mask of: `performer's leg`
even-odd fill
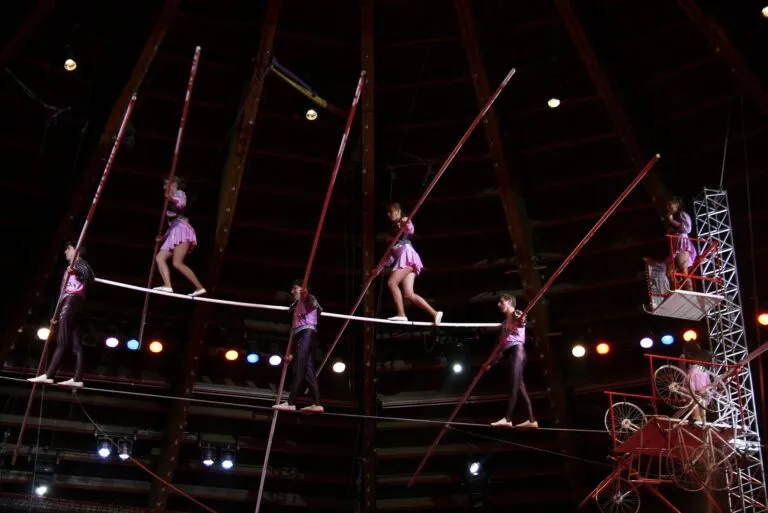
[[[403,301],[403,297],[399,287],[400,283],[408,274],[412,273],[412,269],[397,269],[391,273],[387,283],[393,298],[397,312],[397,317],[406,317]]]
[[[82,375],[84,360],[84,349],[82,343],[82,334],[81,327],[78,322],[78,326],[74,329],[73,336],[73,352],[75,356],[76,363],[73,381],[78,383],[82,382]]]
[[[423,310],[430,314],[433,318],[437,316],[437,311],[422,297],[415,293],[414,288],[416,274],[412,271],[403,278],[400,284],[402,288],[404,298]]]
[[[320,398],[318,382],[317,380],[313,355],[314,350],[317,346],[317,337],[316,332],[309,330],[305,331],[311,331],[311,335],[309,341],[308,340],[310,348],[308,354],[307,363],[305,367],[304,377],[313,399],[313,404],[320,405]]]
[[[77,307],[76,303],[77,299],[71,296],[67,296],[63,300],[58,322],[58,328],[56,340],[57,347],[53,356],[45,373],[49,379],[53,379],[61,364],[64,355],[71,344],[73,336],[77,314]]]
[[[172,254],[171,252],[164,250],[160,250],[156,256],[156,261],[159,272],[163,281],[163,286],[168,288],[172,288],[170,275],[170,271],[167,263]]]
[[[524,381],[521,376],[520,387],[520,393],[523,400],[527,409],[528,416],[527,420],[534,423],[535,419],[532,408],[532,404],[529,396],[527,393],[527,389],[525,385]]]
[[[688,251],[680,251],[675,258],[675,266],[678,272],[687,275],[689,270],[688,265],[688,261],[690,256]],[[682,288],[685,290],[692,290],[692,284],[690,278],[684,278],[681,289]]]
[[[173,249],[173,258],[172,263],[175,269],[176,269],[180,272],[192,283],[196,291],[204,288],[197,278],[195,274],[183,261],[188,253],[190,247],[190,243],[183,243]]]
[[[293,374],[293,379],[291,392],[288,399],[288,404],[294,404],[298,395],[303,389],[304,379],[306,374],[305,370],[311,353],[311,342],[310,337],[312,334],[312,330],[304,330],[297,335],[296,348],[296,355],[292,363],[294,365]]]
[[[508,364],[509,362],[509,387],[510,391],[509,395],[508,406],[506,417],[509,421],[512,421],[517,399],[518,393],[520,389],[523,363],[521,358],[523,350],[522,345],[516,345],[509,349]]]

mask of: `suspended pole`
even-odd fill
[[[516,73],[516,69],[512,68],[482,109],[445,161],[410,213],[409,220],[413,220],[417,212],[437,183],[482,119],[484,118],[512,77]],[[377,277],[386,257],[407,228],[407,223],[404,223],[383,254],[376,267],[368,276],[363,288],[354,305],[349,315],[353,315],[360,305],[373,281]],[[318,377],[342,336],[349,323],[348,318],[342,326],[329,349],[317,371]]]
[[[322,209],[302,283],[302,288],[306,290],[317,248],[332,194],[341,163],[348,138],[358,105],[365,78],[366,72],[362,71],[358,82],[341,141]],[[274,410],[262,468],[255,509],[255,513],[259,513],[272,444],[279,412]],[[285,361],[291,353],[294,333],[292,322],[280,380],[279,386],[277,391],[275,404],[279,404],[282,397],[288,366]],[[298,306],[293,314],[293,321],[295,322],[298,311]]]
[[[168,207],[170,192],[175,175],[179,157],[181,144],[190,104],[192,91],[194,86],[196,76],[201,52],[201,46],[196,46],[191,68],[180,122],[171,166],[165,191],[165,196],[163,206],[160,215],[160,220],[157,233],[155,240],[155,244],[147,285],[147,289],[151,289],[153,277],[156,267],[156,256],[159,250],[161,242],[159,240],[163,234],[165,221],[166,212]],[[146,293],[141,318],[138,338],[140,345],[144,343],[144,333],[150,297],[150,293]]]
[[[659,159],[660,155],[656,154],[588,232],[531,300],[523,312],[521,319],[526,317],[555,281],[597,231],[650,171]],[[498,354],[503,349],[503,340],[496,345],[489,358],[484,363],[466,391],[443,426],[439,434],[421,461],[408,483],[408,487],[412,486],[415,480],[434,451],[437,445],[445,434],[449,425],[453,420],[474,389],[481,378],[490,367]]]
[[[72,264],[77,261],[84,240],[108,177],[112,168],[118,151],[123,141],[126,129],[134,109],[137,97],[134,93],[129,101],[114,143],[95,193],[89,210],[77,241],[73,258]],[[30,395],[15,447],[12,462],[15,465],[18,454],[20,448],[36,390],[38,384],[34,382]],[[50,341],[55,335],[57,324],[52,324],[41,353],[36,375],[38,376],[43,372],[43,368]],[[69,266],[63,278],[58,299],[51,319],[55,321],[59,314],[66,284],[71,273],[71,266]]]

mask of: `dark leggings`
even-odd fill
[[[525,403],[528,414],[527,420],[533,421],[534,419],[531,402],[526,389],[523,379],[523,373],[526,360],[526,355],[525,350],[522,344],[517,344],[506,350],[506,356],[509,367],[509,389],[510,391],[506,419],[512,421],[518,395],[520,393]]]
[[[294,404],[299,392],[303,389],[305,379],[307,386],[311,392],[314,404],[320,405],[319,392],[317,378],[315,374],[315,368],[313,351],[317,346],[317,339],[315,330],[309,329],[301,330],[297,335],[295,357],[293,361],[293,375],[292,388],[288,400],[288,404]]]
[[[76,362],[74,381],[81,381],[83,361],[83,351],[81,329],[81,322],[83,306],[84,301],[82,297],[74,295],[68,295],[63,298],[58,321],[56,341],[57,345],[56,350],[46,372],[48,378],[53,379],[61,364],[65,352],[70,348],[75,356]]]

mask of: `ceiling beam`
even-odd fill
[[[4,46],[0,52],[0,67],[6,66],[10,60],[14,58],[23,48],[31,37],[39,30],[45,20],[52,12],[56,4],[56,0],[38,0],[37,4],[28,15],[8,42]]]
[[[542,287],[540,273],[535,269],[536,262],[532,245],[532,233],[525,203],[518,189],[512,182],[505,158],[501,134],[495,109],[490,109],[483,125],[507,226],[517,259],[525,297],[530,301]],[[565,392],[562,383],[562,377],[550,347],[548,302],[546,296],[532,308],[532,327],[545,371],[549,399],[556,428],[567,428],[568,424]],[[469,0],[455,0],[454,5],[478,104],[482,107],[491,95],[474,24],[471,14]],[[573,487],[580,488],[580,469],[568,459],[563,460]],[[575,454],[573,442],[568,432],[561,430],[558,434],[558,441],[565,454]]]
[[[559,13],[578,52],[582,62],[601,98],[616,130],[619,134],[637,173],[640,171],[650,158],[641,148],[635,133],[631,126],[604,70],[598,61],[593,48],[582,26],[573,9],[571,0],[554,0]],[[659,177],[654,171],[650,171],[645,178],[642,183],[654,204],[659,215],[663,216],[666,210],[666,202],[670,195],[668,190]]]
[[[177,11],[180,0],[166,0],[165,5],[159,15],[128,81],[114,104],[92,156],[75,190],[54,234],[50,239],[49,245],[32,268],[20,291],[20,296],[14,301],[12,297],[10,303],[16,306],[0,342],[0,358],[4,358],[8,350],[14,342],[18,331],[22,326],[28,313],[46,282],[52,265],[61,254],[63,244],[74,231],[74,221],[79,219],[89,196],[94,190],[98,178],[104,166],[122,120],[124,111],[130,99],[138,90],[143,82],[173,19]]]
[[[256,119],[263,93],[266,75],[273,57],[273,48],[282,0],[268,0],[257,55],[250,83],[242,105],[238,131],[232,139],[222,178],[222,183],[218,206],[215,243],[206,286],[210,294],[216,293],[243,177],[247,162]],[[181,381],[179,393],[184,397],[189,397],[194,389],[200,356],[205,344],[208,322],[212,312],[211,304],[200,303],[195,309]],[[172,479],[177,466],[179,452],[188,416],[189,404],[185,401],[178,401],[171,410],[163,454],[157,473],[169,483]],[[165,511],[170,489],[156,479],[153,483],[149,507],[155,512]]]
[[[768,91],[758,78],[754,75],[726,34],[716,20],[704,13],[694,0],[678,0],[679,5],[699,32],[707,39],[712,46],[714,51],[725,63],[736,78],[742,89],[758,106],[761,112],[768,113]],[[757,11],[753,14],[757,17]]]

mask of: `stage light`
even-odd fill
[[[233,468],[235,460],[235,453],[231,448],[227,447],[227,448],[221,450],[221,467],[226,470],[229,470]]]
[[[610,345],[605,342],[601,342],[597,344],[596,348],[596,352],[601,355],[605,355],[609,353],[610,351]]]
[[[666,334],[660,338],[663,345],[671,345],[673,344],[675,339],[674,338],[671,334]]]
[[[42,327],[37,330],[37,336],[39,340],[43,340],[43,341],[47,340],[50,334],[50,329],[47,327]]]
[[[106,437],[101,436],[97,438],[97,452],[99,456],[103,459],[108,459],[112,452],[112,446],[110,442]]]
[[[332,368],[333,372],[338,373],[343,373],[345,371],[346,367],[345,363],[340,361],[338,361],[333,364]]]
[[[479,462],[476,461],[469,464],[469,472],[472,476],[476,476],[479,474],[481,466]]]
[[[463,366],[462,364],[457,362],[452,365],[452,369],[454,374],[459,374],[463,372]]]
[[[246,356],[246,361],[251,364],[255,364],[259,362],[260,358],[260,357],[258,353],[251,353]]]
[[[204,466],[209,467],[213,466],[215,462],[216,458],[215,451],[214,447],[210,444],[206,444],[201,446],[201,461]]]
[[[653,345],[653,339],[649,337],[645,337],[640,340],[640,346],[645,349],[650,349]]]
[[[225,358],[229,361],[233,361],[237,360],[239,356],[239,352],[235,350],[228,350],[225,354]]]
[[[763,17],[768,18],[768,6],[762,8],[761,12],[763,16]]]
[[[768,326],[768,313],[760,313],[757,318],[759,324],[764,326]]]
[[[49,486],[47,482],[42,480],[38,480],[35,485],[34,490],[35,495],[39,497],[44,497],[49,491]]]
[[[77,64],[75,60],[71,58],[67,58],[64,63],[64,66],[65,70],[69,71],[73,71],[77,68]]]
[[[126,346],[128,350],[134,351],[138,350],[140,345],[138,340],[134,339],[132,339],[127,341]]]
[[[110,348],[114,348],[118,347],[119,343],[119,340],[115,337],[108,337],[105,339],[105,343],[106,347]]]
[[[307,110],[305,115],[307,120],[312,121],[316,120],[318,116],[318,114],[316,110],[310,108],[310,109]]]
[[[694,342],[697,340],[698,336],[696,331],[692,329],[687,329],[683,334],[683,340],[686,342]]]
[[[149,348],[150,352],[154,353],[158,353],[162,352],[163,348],[163,344],[159,341],[154,340],[156,341],[152,341],[149,345]]]
[[[132,441],[126,438],[121,438],[118,442],[118,458],[123,461],[130,459],[132,452]]]
[[[560,99],[552,97],[547,102],[548,107],[553,108],[553,109],[559,107],[561,103]]]
[[[280,365],[282,361],[282,357],[280,355],[274,354],[272,355],[271,355],[268,361],[271,366],[276,366]]]
[[[577,358],[580,358],[586,355],[586,350],[584,346],[579,344],[572,346],[572,355]]]

